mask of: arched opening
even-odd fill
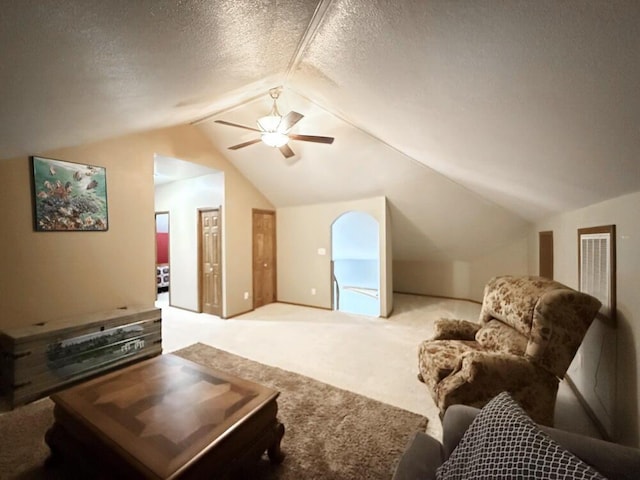
[[[332,225],[332,270],[333,292],[333,309],[345,312],[374,316],[380,316],[380,265],[379,224],[377,220],[369,214],[358,211],[350,211],[337,218]]]

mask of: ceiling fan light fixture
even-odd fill
[[[265,116],[258,119],[257,122],[259,129],[222,120],[214,120],[217,123],[259,133],[261,137],[228,147],[231,150],[237,150],[258,143],[262,141],[265,145],[278,148],[285,158],[292,158],[295,154],[292,149],[287,145],[290,139],[302,141],[329,144],[333,143],[334,138],[314,135],[289,134],[290,130],[305,116],[300,113],[292,111],[283,116],[279,113],[277,106],[277,100],[283,87],[277,87],[270,89],[269,94],[273,101],[273,105],[270,112]]]
[[[269,146],[274,147],[281,147],[287,144],[289,140],[289,138],[286,134],[275,131],[270,132],[266,132],[262,134],[261,138],[264,143]]]
[[[281,116],[277,114],[273,114],[273,110],[272,113],[257,120],[259,127],[265,132],[276,132],[277,129],[281,121]]]

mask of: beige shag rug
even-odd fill
[[[258,480],[267,479],[297,480],[302,479],[330,480],[389,479],[403,450],[414,433],[425,429],[427,420],[419,415],[317,381],[301,375],[255,362],[203,344],[195,344],[173,353],[203,365],[213,367],[281,391],[278,401],[280,421],[285,425],[286,432],[282,442],[282,449],[286,456],[282,465],[272,466],[265,455],[250,473],[250,478]],[[42,465],[50,452],[43,440],[46,429],[52,424],[52,402],[46,398],[0,416],[0,479],[57,479],[80,478],[71,466],[63,464],[54,468],[46,468]]]

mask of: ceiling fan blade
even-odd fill
[[[227,148],[230,150],[235,150],[254,144],[261,142],[261,138],[257,138],[259,139],[256,139],[245,142],[229,147]]]
[[[285,158],[289,158],[295,155],[295,154],[290,147],[286,144],[280,147],[279,148],[279,149]]]
[[[237,124],[222,120],[215,120],[215,123],[223,124],[224,125],[231,126],[248,130],[257,132],[262,133],[262,131],[255,128],[250,127],[238,124]]]
[[[334,140],[334,137],[318,136],[306,135],[292,134],[287,135],[292,139],[311,142],[328,144],[332,144]]]
[[[290,129],[299,121],[305,116],[295,111],[291,111],[282,118],[277,128],[277,131],[284,133]]]

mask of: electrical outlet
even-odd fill
[[[315,288],[311,288],[311,295],[316,295],[316,290]]]
[[[249,294],[248,292],[244,292],[244,300],[248,300],[249,298]]]

